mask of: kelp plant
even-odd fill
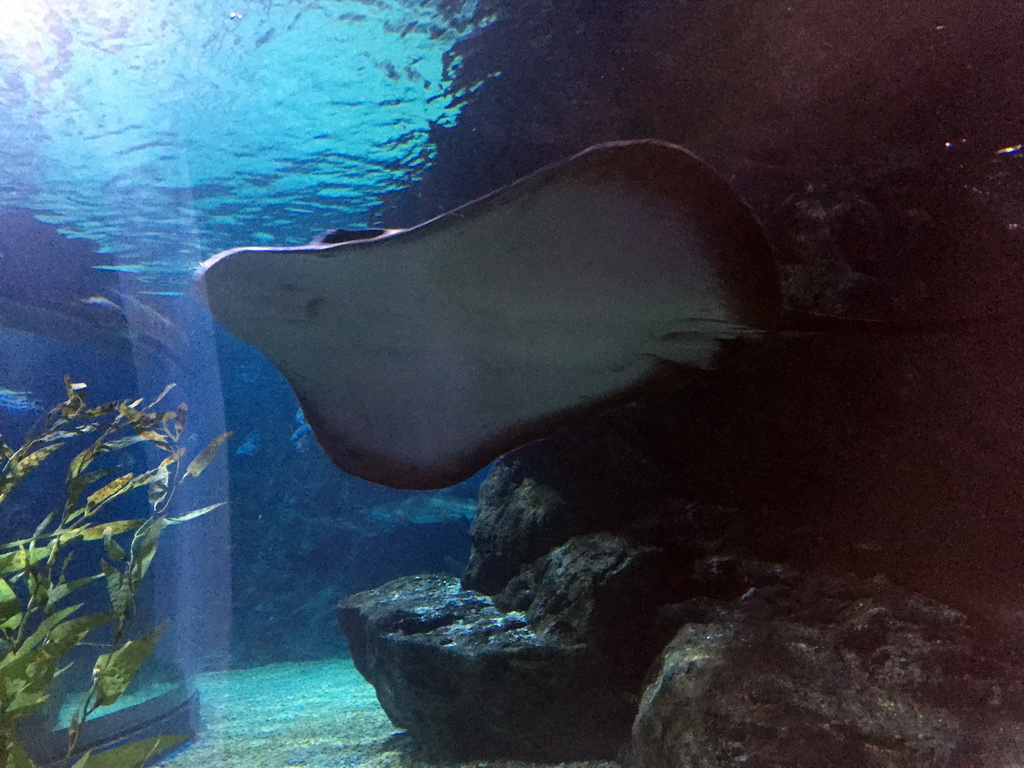
[[[4,768],[34,768],[34,762],[18,742],[16,725],[41,707],[52,694],[55,680],[76,662],[62,665],[62,660],[73,648],[96,648],[91,687],[72,718],[64,765],[71,763],[86,720],[97,708],[115,703],[154,649],[164,626],[155,627],[132,640],[137,591],[153,560],[159,536],[166,527],[201,516],[221,505],[215,504],[177,516],[167,514],[177,485],[201,474],[230,433],[215,438],[185,466],[185,449],[179,446],[189,411],[184,403],[172,412],[154,410],[174,384],[148,405],[125,400],[89,408],[85,400],[85,386],[65,379],[67,400],[49,411],[15,451],[0,438],[0,516],[8,496],[26,477],[66,444],[86,444],[67,464],[64,500],[41,519],[31,537],[0,544],[0,765]],[[183,741],[184,736],[158,736],[95,752],[87,751],[74,761],[72,768],[138,768],[153,756]],[[154,467],[140,473],[129,472],[110,479],[118,467],[95,468],[113,462],[100,458],[141,443],[156,447],[162,460]],[[115,500],[144,487],[148,493],[149,516],[142,519],[103,520],[100,514]],[[69,603],[69,597],[93,582],[105,582],[110,610],[79,616],[85,603]],[[90,575],[67,579],[69,561],[96,546],[98,564]],[[92,642],[102,626],[102,641]]]

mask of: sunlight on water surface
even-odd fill
[[[149,0],[7,0],[0,43],[0,204],[37,209],[66,233],[95,239],[113,257],[109,267],[168,275],[189,273],[202,256],[241,241],[301,241],[322,228],[361,225],[384,192],[409,185],[433,155],[430,126],[453,124],[465,95],[450,92],[457,63],[449,54],[452,43],[488,22],[476,16],[476,1],[436,4],[400,0],[297,3],[287,0],[227,4],[188,0],[171,4]]]

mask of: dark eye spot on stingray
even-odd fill
[[[196,277],[211,312],[226,329],[260,349],[292,383],[319,444],[341,470],[378,483],[410,489],[438,488],[461,481],[504,452],[555,431],[574,420],[632,396],[664,375],[666,367],[708,367],[723,342],[778,326],[780,306],[773,263],[761,226],[724,180],[687,150],[664,142],[643,140],[598,145],[446,214],[406,230],[338,231],[299,248],[233,248],[203,263]]]

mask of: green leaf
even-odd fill
[[[33,534],[33,538],[40,537],[56,516],[56,509],[49,512],[37,526]]]
[[[0,659],[0,672],[9,663],[13,661],[14,656],[24,651],[33,649],[53,628],[81,607],[82,604],[66,607],[45,618],[31,635],[23,641],[21,647],[18,652]],[[4,676],[0,674],[0,680]]]
[[[75,646],[91,631],[112,620],[113,614],[109,612],[103,612],[70,619],[58,624],[51,629],[43,647],[58,658]]]
[[[49,578],[35,569],[31,569],[26,573],[25,578],[29,593],[32,602],[36,603],[43,607],[47,604],[49,595],[49,590],[51,583]]]
[[[234,432],[229,431],[222,434],[212,440],[192,461],[189,465],[186,471],[187,476],[195,477],[205,470],[212,460],[221,446]]]
[[[9,745],[6,768],[37,768],[37,766],[18,744],[13,743]],[[1,758],[3,753],[0,753]]]
[[[132,565],[133,577],[137,583],[144,577],[150,566],[156,551],[159,536],[168,523],[165,519],[158,518],[152,521],[146,528],[144,533],[137,542]]]
[[[139,434],[135,434],[113,440],[106,443],[106,447],[108,451],[113,451],[122,450],[134,444],[146,441],[146,438]]]
[[[166,436],[154,430],[147,429],[140,432],[139,435],[152,444],[164,450],[173,450],[172,445]]]
[[[31,644],[24,645],[19,650],[0,659],[0,691],[3,699],[8,702],[5,712],[17,711],[23,717],[43,704],[55,676],[61,672],[57,665],[61,657],[80,643],[90,631],[110,620],[111,614],[94,614],[58,623],[50,629],[48,634],[37,632],[33,634]]]
[[[85,434],[96,431],[100,426],[96,424],[83,424],[67,429],[54,429],[40,435],[35,441],[43,443],[70,439],[82,434]]]
[[[185,452],[183,448],[177,448],[171,452],[161,462],[158,468],[168,469],[175,463],[181,459]]]
[[[5,624],[8,620],[21,614],[22,610],[21,602],[15,592],[5,579],[0,578],[0,625]]]
[[[115,521],[62,531],[58,541],[62,544],[75,538],[85,541],[93,541],[103,538],[107,530],[113,535],[118,535],[127,531],[136,530],[147,521],[143,519],[132,519]]]
[[[63,445],[63,443],[55,443],[39,449],[17,461],[18,473],[23,476],[32,470],[36,468],[39,464]]]
[[[135,409],[140,401],[128,405],[120,404],[117,409],[120,416],[128,420],[133,428],[140,436],[159,447],[170,450],[170,445],[166,437],[162,434],[153,430],[154,426],[160,422],[160,417],[148,411]]]
[[[130,483],[134,477],[134,473],[128,473],[117,478],[91,494],[87,498],[87,505],[92,508],[97,507],[109,500],[119,495],[127,490]]]
[[[40,659],[45,660],[45,656],[40,649],[27,650],[23,648],[5,656],[0,664],[0,692],[5,700],[9,701],[29,686],[30,667],[37,668],[36,662]]]
[[[51,454],[61,447],[64,443],[55,443],[39,449],[23,457],[18,457],[19,450],[10,458],[4,471],[3,483],[0,487],[0,502],[4,499],[14,487],[20,483],[26,476]]]
[[[128,686],[136,673],[151,654],[166,626],[166,622],[152,630],[139,640],[129,641],[110,654],[103,654],[98,657],[93,670],[97,706],[113,705]]]
[[[70,463],[68,471],[68,483],[75,478],[79,477],[101,451],[104,445],[104,438],[102,436],[87,448],[77,454]]]
[[[15,695],[5,709],[7,713],[17,713],[18,718],[24,717],[41,707],[49,697],[44,691],[48,687],[56,674],[39,675],[39,680],[30,681],[26,688]],[[44,690],[35,690],[40,687]]]
[[[52,547],[48,545],[28,550],[22,546],[17,551],[9,552],[0,555],[0,573],[8,573],[26,570],[49,556]],[[26,539],[24,543],[29,543]],[[17,543],[21,545],[22,541]]]
[[[103,533],[103,540],[104,550],[107,557],[113,561],[124,563],[127,559],[127,554],[121,546],[113,537],[113,532],[111,527],[107,526]]]
[[[98,406],[85,410],[80,413],[80,417],[94,419],[112,414],[117,410],[118,403],[113,402]],[[93,431],[96,425],[86,425],[91,428],[86,431]]]
[[[103,573],[107,580],[108,594],[115,614],[120,617],[127,614],[133,598],[133,594],[130,583],[120,571],[104,562],[102,566]]]
[[[85,472],[67,480],[66,485],[67,502],[64,509],[70,509],[75,507],[81,494],[88,486],[113,472],[114,468],[107,468],[107,469]],[[83,508],[75,511],[66,517],[64,521],[66,523],[85,513],[87,511]]]
[[[68,545],[82,540],[81,531],[86,530],[83,528],[74,528],[66,530],[59,529],[55,533],[53,539],[57,548],[60,549],[67,547]]]
[[[179,516],[165,518],[168,525],[178,524],[204,515],[211,511],[224,505],[227,502],[220,502],[195,510],[194,510]]]
[[[144,412],[136,410],[134,406],[141,402],[136,400],[134,404],[130,404],[123,402],[116,405],[119,416],[127,420],[138,431],[142,431],[147,427],[148,417]]]
[[[66,582],[66,573],[71,561],[74,559],[75,551],[69,551],[65,553],[63,562],[59,570],[59,582],[62,583]]]
[[[151,758],[172,748],[186,741],[188,737],[184,735],[168,735],[148,738],[122,745],[96,753],[89,751],[73,764],[72,768],[142,768]]]
[[[152,401],[148,404],[147,408],[152,409],[156,405],[173,389],[177,386],[176,383],[168,383],[165,387],[161,393]]]
[[[102,576],[99,574],[91,576],[83,577],[69,582],[62,581],[51,588],[49,598],[49,604],[53,605],[61,600],[74,591],[89,584]]]

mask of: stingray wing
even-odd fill
[[[437,488],[461,481],[501,454],[634,393],[659,375],[659,360],[694,367],[707,367],[722,341],[774,325],[780,308],[772,262],[761,230],[750,212],[716,173],[684,149],[654,140],[601,144],[419,226],[360,241],[289,248],[242,248],[220,253],[201,266],[198,277],[213,315],[226,329],[260,349],[290,381],[321,446],[339,468],[365,479],[401,488]]]

